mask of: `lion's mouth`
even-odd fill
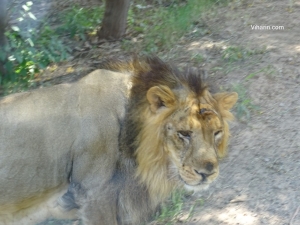
[[[210,174],[198,174],[202,176],[198,177],[200,179],[195,179],[195,180],[191,178],[186,178],[191,181],[187,181],[180,173],[179,175],[179,179],[187,185],[194,186],[204,185],[208,185],[216,179],[217,174],[218,173],[214,172]]]
[[[179,179],[183,184],[183,186],[186,190],[191,191],[197,192],[201,191],[206,190],[209,186],[215,179],[211,180],[206,179],[191,181],[187,181],[182,177],[179,175],[178,174]]]
[[[203,180],[192,182],[188,182],[185,180],[179,175],[179,179],[185,184],[183,185],[187,185],[192,187],[196,187],[204,185],[209,185],[209,182],[207,180]]]
[[[205,182],[201,182],[197,184],[194,185],[193,183],[192,185],[185,182],[184,183],[184,188],[188,191],[198,192],[201,191],[205,190],[209,188],[209,183]]]

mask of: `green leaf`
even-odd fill
[[[22,7],[25,11],[29,11],[31,9],[26,5],[22,5]]]
[[[35,46],[34,45],[33,41],[29,38],[27,40],[31,47]]]
[[[245,79],[246,80],[248,80],[252,78],[256,75],[256,73],[252,73],[248,75]]]
[[[19,32],[20,31],[19,27],[15,26],[11,26],[12,30],[17,31],[15,32]]]
[[[26,1],[26,5],[29,7],[33,5],[33,2],[32,1],[28,1],[27,3]]]
[[[18,63],[22,63],[23,61],[23,56],[20,54],[16,54],[15,57],[18,62]]]
[[[36,20],[38,19],[34,16],[35,15],[30,12],[28,14],[28,15],[31,19]]]
[[[4,61],[6,59],[6,55],[5,51],[0,51],[0,61]]]

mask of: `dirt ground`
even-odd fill
[[[300,1],[277,0],[263,1],[253,0],[231,5],[217,10],[214,16],[207,16],[206,25],[212,33],[189,44],[187,49],[206,55],[207,59],[205,65],[209,72],[209,77],[221,87],[230,89],[237,85],[243,86],[252,103],[259,107],[243,122],[237,119],[232,125],[232,137],[228,157],[221,162],[221,176],[209,190],[199,195],[205,200],[203,204],[195,209],[192,219],[188,222],[181,221],[175,224],[185,224],[194,225],[198,224],[215,225],[223,224],[238,225],[256,225],[265,224],[269,225],[300,224],[300,90],[299,86],[300,80]],[[226,65],[220,58],[222,50],[231,46],[237,46],[247,49],[256,50],[256,53],[237,62]],[[262,29],[252,29],[251,25],[266,26],[284,26],[284,30]]]
[[[189,197],[187,206],[195,205],[199,198],[203,200],[193,211],[192,219],[186,219],[189,210],[183,212],[173,224],[238,225],[258,225],[262,224],[273,225],[300,225],[300,85],[300,0],[237,0],[228,6],[215,9],[204,16],[200,29],[205,30],[205,35],[196,32],[185,38],[164,57],[182,64],[181,54],[187,57],[202,56],[198,63],[208,71],[208,80],[221,90],[233,90],[237,88],[245,92],[245,96],[241,96],[240,105],[256,106],[254,110],[247,111],[250,115],[237,120],[231,124],[232,137],[228,156],[221,162],[219,179],[205,192]],[[75,67],[81,73],[87,69]],[[255,25],[261,26],[259,30]]]

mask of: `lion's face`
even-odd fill
[[[167,120],[164,129],[165,137],[164,150],[168,152],[170,161],[169,169],[171,177],[174,176],[184,183],[184,186],[188,189],[198,190],[207,186],[217,177],[219,172],[218,163],[218,148],[224,136],[223,137],[224,128],[222,119],[219,113],[210,105],[206,103],[200,104],[201,100],[194,99],[181,103],[179,108],[172,113]]]
[[[216,179],[219,173],[218,158],[223,156],[229,135],[228,125],[226,120],[230,119],[231,115],[229,111],[237,100],[237,93],[219,93],[212,96],[206,89],[201,96],[197,96],[185,90],[171,90],[167,87],[161,86],[152,88],[148,91],[147,98],[150,103],[151,119],[150,123],[154,126],[159,126],[156,133],[160,136],[160,146],[155,149],[160,149],[163,153],[160,152],[154,153],[166,158],[165,162],[168,166],[166,174],[169,180],[174,180],[177,184],[182,185],[187,189],[197,191],[207,187],[210,183]]]

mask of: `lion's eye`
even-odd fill
[[[182,130],[177,132],[179,138],[184,139],[190,139],[191,137],[192,131],[188,131]]]
[[[218,132],[217,130],[214,134],[214,136],[219,136],[220,133],[221,135],[222,131],[220,129]]]
[[[214,132],[214,137],[216,142],[220,141],[220,140],[222,136],[222,130],[217,130],[219,131]]]

